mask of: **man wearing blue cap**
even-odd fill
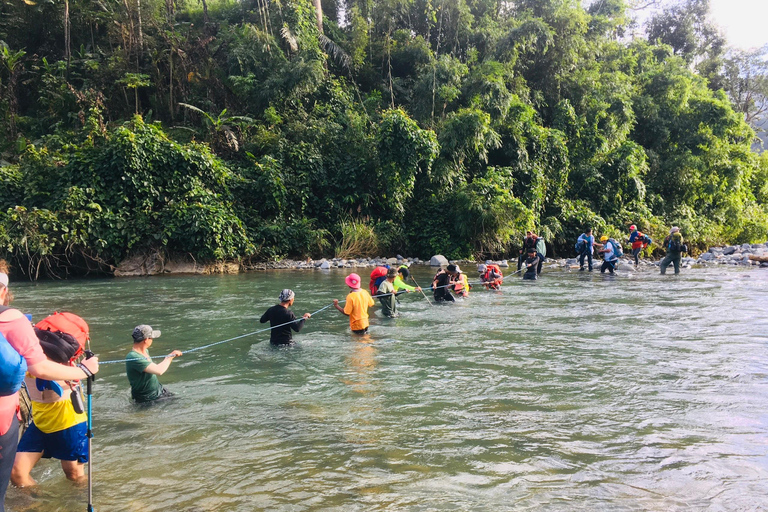
[[[161,331],[153,330],[151,326],[142,324],[134,328],[132,335],[133,341],[133,349],[126,357],[126,370],[131,389],[132,398],[138,402],[149,402],[161,398],[172,396],[172,394],[160,384],[157,376],[162,375],[166,372],[174,358],[182,355],[181,351],[175,350],[165,357],[161,363],[153,363],[148,351],[154,339],[160,337]]]
[[[311,317],[311,313],[305,313],[302,319],[297,321],[295,314],[289,308],[294,304],[295,294],[291,289],[283,289],[278,299],[280,303],[268,309],[260,319],[260,323],[265,323],[269,321],[272,328],[270,334],[270,343],[274,345],[285,345],[293,343],[291,330],[298,333],[304,325],[306,319]]]

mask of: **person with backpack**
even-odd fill
[[[537,275],[541,274],[543,264],[546,260],[546,245],[545,241],[543,237],[539,237],[536,233],[532,233],[532,236],[535,241],[535,251],[538,258],[537,271]]]
[[[523,263],[527,257],[527,252],[530,247],[535,249],[537,240],[532,231],[527,231],[525,237],[522,242],[522,246],[519,252],[518,262],[517,266],[517,270],[520,271]]]
[[[635,263],[635,267],[637,267],[639,263],[639,253],[643,250],[652,242],[651,238],[639,231],[634,224],[630,226],[630,232],[629,243],[631,244],[632,254]]]
[[[522,276],[523,280],[536,280],[538,276],[538,266],[541,260],[535,248],[528,248],[527,256],[524,263],[525,267],[525,271]]]
[[[11,474],[19,439],[19,422],[18,418],[19,398],[18,392],[26,372],[35,377],[48,380],[81,380],[90,378],[99,371],[98,358],[94,356],[84,360],[75,367],[59,364],[47,359],[29,319],[18,310],[9,307],[12,297],[9,290],[8,265],[4,260],[0,260],[0,326],[0,354],[0,432],[0,512],[4,512],[4,501]]]
[[[389,265],[382,265],[374,268],[370,275],[369,287],[370,295],[372,296],[376,295],[379,287],[386,278],[389,269]]]
[[[664,240],[663,245],[666,250],[666,255],[660,263],[660,273],[665,275],[667,267],[671,264],[674,264],[674,273],[679,275],[681,259],[683,252],[687,252],[687,247],[684,243],[679,227],[672,227],[669,234]]]
[[[499,266],[495,264],[480,264],[478,267],[478,272],[480,276],[481,283],[489,290],[499,290],[503,282],[503,274]]]
[[[88,460],[87,414],[85,413],[80,385],[72,381],[46,380],[26,375],[25,382],[30,399],[32,420],[20,439],[10,479],[15,486],[24,487],[36,485],[35,480],[31,478],[30,472],[42,457],[60,459],[62,468],[68,480],[79,481],[85,478],[84,465]],[[48,360],[71,367],[83,355],[87,336],[87,324],[75,315],[56,313],[35,325],[35,333]],[[76,338],[77,332],[66,332],[60,329],[56,319],[66,319],[63,315],[71,315],[85,324],[85,337]]]
[[[601,273],[603,273],[607,270],[612,274],[614,274],[617,263],[618,265],[619,258],[624,254],[620,244],[614,239],[607,236],[601,236],[602,249],[598,253],[603,255],[604,260],[601,269]]]
[[[588,261],[588,268],[590,272],[593,270],[593,258],[594,246],[602,247],[602,244],[596,243],[591,228],[587,228],[578,238],[575,247],[576,251],[579,256],[580,271],[585,271],[584,260],[586,257]]]
[[[387,317],[393,318],[397,316],[397,307],[398,303],[396,295],[397,295],[394,283],[398,273],[396,269],[390,268],[386,274],[386,278],[380,285],[377,291],[378,298],[382,306],[382,313]]]

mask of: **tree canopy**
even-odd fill
[[[750,150],[756,136],[749,123],[759,120],[767,105],[765,52],[732,53],[707,18],[707,0],[686,0],[650,18],[646,37],[630,38],[631,14],[625,0],[599,0],[584,8],[578,0],[244,0],[4,1],[0,1],[0,133],[0,249],[33,275],[114,265],[132,252],[153,250],[186,253],[202,259],[246,258],[265,259],[322,254],[341,242],[349,223],[366,224],[380,251],[425,256],[440,252],[450,257],[505,256],[525,231],[532,228],[565,253],[586,226],[616,237],[632,222],[658,240],[666,225],[679,225],[694,244],[764,241],[768,233],[768,158]]]

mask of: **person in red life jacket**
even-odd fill
[[[31,478],[30,472],[41,458],[52,458],[60,460],[62,469],[69,480],[79,481],[85,478],[84,465],[88,460],[87,431],[87,415],[84,410],[80,388],[75,382],[58,380],[53,381],[36,378],[27,374],[25,382],[32,404],[31,410],[32,420],[20,440],[12,471],[11,480],[14,485],[21,487],[36,485],[35,480]],[[34,328],[47,359],[56,363],[74,366],[76,360],[83,355],[85,340],[80,341],[71,334],[57,330],[47,330],[39,328],[46,321],[42,321]]]
[[[84,360],[75,367],[55,363],[47,359],[30,321],[19,311],[8,306],[12,298],[9,288],[8,264],[0,259],[0,332],[12,350],[22,357],[26,364],[28,373],[35,377],[48,380],[82,380],[92,376],[99,371],[98,358],[94,357]],[[0,512],[4,511],[4,500],[18,446],[19,436],[19,403],[18,390],[0,395],[0,469]]]
[[[503,275],[501,270],[497,264],[480,264],[478,267],[478,272],[483,286],[490,290],[499,290],[503,281]]]
[[[648,246],[651,240],[648,236],[637,230],[637,228],[634,224],[630,226],[630,233],[629,242],[631,245],[632,253],[635,263],[636,268],[639,263],[639,253]]]

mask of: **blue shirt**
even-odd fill
[[[636,230],[632,232],[629,238],[629,243],[633,243],[638,237],[639,233],[640,232]]]
[[[587,252],[590,253],[593,251],[593,247],[595,242],[594,240],[594,236],[593,235],[589,236],[586,236],[586,234],[581,234],[578,239],[577,241],[584,241],[587,247]]]

